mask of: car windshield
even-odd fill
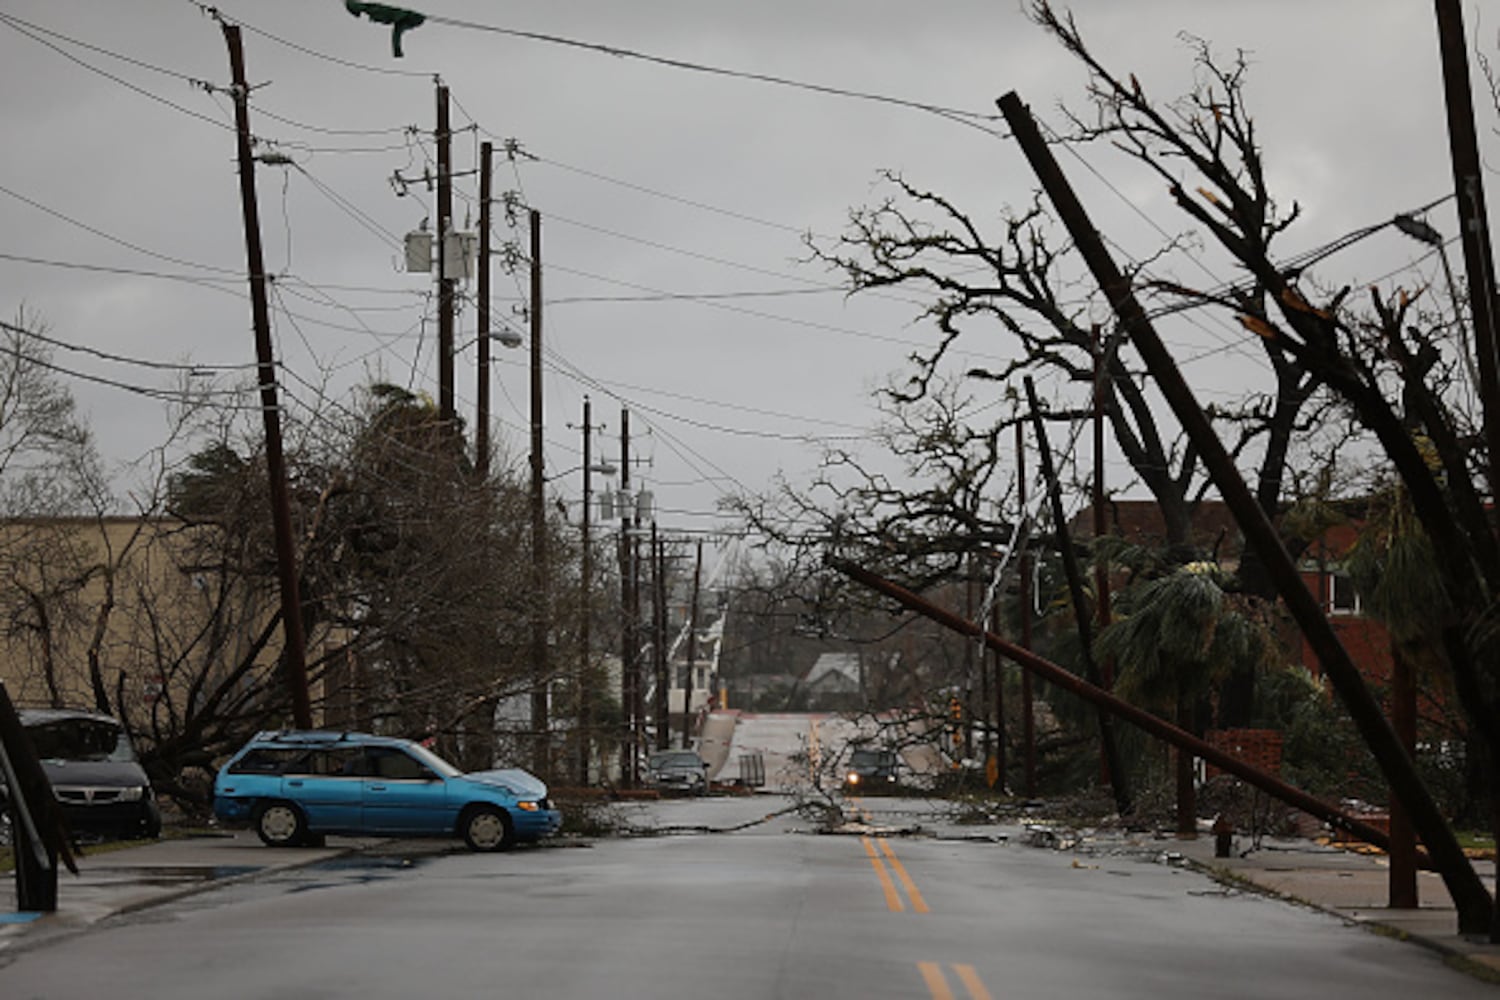
[[[894,754],[888,751],[862,750],[854,750],[850,758],[850,767],[870,767],[891,766],[894,762]]]
[[[62,719],[26,727],[27,731],[39,758],[45,760],[79,762],[131,762],[136,759],[126,735],[118,725],[107,721],[92,719]]]
[[[670,769],[697,768],[701,766],[702,760],[695,753],[671,753],[654,755],[650,758],[649,765],[654,770]]]
[[[414,743],[406,748],[407,752],[437,774],[444,778],[450,778],[463,774],[461,770],[434,752],[420,745]]]

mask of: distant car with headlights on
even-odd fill
[[[550,803],[546,784],[522,769],[503,769],[466,773],[419,743],[399,738],[347,732],[285,731],[259,733],[220,769],[214,785],[214,813],[227,824],[249,823],[263,842],[273,847],[314,843],[325,834],[458,837],[474,851],[493,851],[549,836],[561,827],[561,813]]]
[[[697,795],[706,795],[708,787],[707,773],[709,765],[694,750],[676,750],[653,753],[647,760],[647,786],[661,791]]]
[[[111,716],[90,711],[66,709],[19,709],[16,713],[35,750],[74,838],[95,839],[157,838],[163,821],[153,788],[121,723]],[[7,789],[0,775],[0,814],[8,814]]]
[[[891,750],[864,748],[853,748],[846,763],[843,785],[845,792],[870,794],[893,791],[897,787],[899,760],[897,754]]]

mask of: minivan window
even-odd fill
[[[136,759],[127,736],[118,725],[103,720],[85,719],[64,719],[26,727],[39,759],[79,762],[132,762]]]

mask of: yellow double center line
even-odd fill
[[[933,1000],[954,1000],[955,995],[949,987],[940,964],[933,962],[918,962],[918,968]],[[952,969],[972,1000],[992,1000],[992,996],[984,985],[973,966],[965,964],[953,964]]]
[[[902,912],[906,907],[891,877],[891,872],[895,873],[910,902],[911,912],[927,914],[930,910],[917,887],[885,838],[878,839],[880,850],[876,848],[874,839],[867,836],[860,839],[881,884],[889,911]]]

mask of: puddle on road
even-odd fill
[[[364,855],[356,853],[321,861],[306,867],[310,871],[330,871],[341,872],[356,871],[401,870],[413,868],[431,859],[426,856]]]
[[[343,886],[374,883],[395,878],[402,872],[412,870],[430,860],[429,856],[363,855],[358,853],[329,859],[286,874],[302,882],[292,886],[286,891],[296,893]]]
[[[232,878],[261,870],[259,866],[139,866],[135,867],[118,867],[90,872],[91,876],[100,876],[111,881],[118,881],[150,886],[167,886],[195,882],[208,882]]]

